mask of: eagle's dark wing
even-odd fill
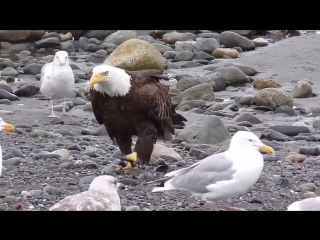
[[[90,89],[90,95],[92,107],[94,115],[98,123],[101,125],[103,124],[102,118],[100,114],[98,108],[99,110],[98,103],[99,105],[99,101],[97,101],[96,96],[97,98],[97,93],[94,89]]]
[[[146,112],[152,120],[162,127],[167,127],[170,132],[174,135],[174,128],[171,119],[171,100],[169,94],[169,88],[165,85],[160,82],[162,76],[159,71],[155,70],[146,70],[142,71],[126,71],[132,78],[132,85],[136,85],[136,89],[134,93],[134,97],[139,101],[141,109]]]

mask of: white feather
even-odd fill
[[[41,70],[41,85],[40,90],[42,94],[49,97],[61,99],[65,97],[70,97],[73,95],[74,83],[74,75],[72,70],[69,64],[68,53],[64,51],[58,51],[55,55],[54,61],[52,63],[48,63],[43,66]]]
[[[94,89],[99,92],[104,93],[110,96],[124,96],[130,91],[131,85],[131,76],[126,73],[125,70],[118,68],[106,65],[102,65],[95,67],[93,70],[93,75],[96,74],[100,74],[104,72],[108,71],[108,81],[105,81],[94,85]]]

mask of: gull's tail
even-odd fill
[[[170,177],[166,177],[155,181],[149,182],[147,184],[155,183],[159,183],[161,184],[154,188],[153,188],[151,192],[158,192],[172,190],[176,189],[171,183],[171,178],[172,180],[173,176]]]

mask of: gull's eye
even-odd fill
[[[102,75],[107,76],[108,75],[108,71],[102,73],[104,74]]]
[[[249,138],[249,142],[252,142],[254,140],[250,139]]]

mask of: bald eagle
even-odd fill
[[[166,141],[172,141],[175,128],[175,125],[183,127],[186,119],[176,112],[169,96],[169,87],[161,83],[160,80],[164,79],[168,80],[167,76],[161,75],[159,71],[155,70],[129,71],[114,67],[105,65],[101,65],[93,68],[93,74],[90,80],[90,92],[91,102],[94,114],[98,123],[104,125],[111,139],[117,143],[123,155],[122,159],[128,162],[127,166],[122,170],[127,170],[137,166],[137,162],[145,164],[149,162],[157,139],[162,139]],[[131,149],[132,141],[132,135],[138,137],[133,154]]]

